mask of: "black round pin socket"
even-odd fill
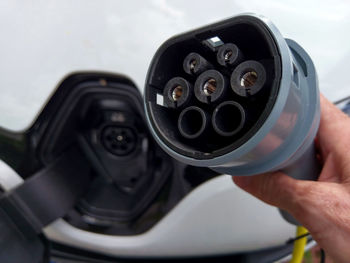
[[[226,137],[232,136],[236,134],[241,131],[244,125],[246,118],[245,110],[238,102],[232,101],[225,101],[218,105],[214,110],[212,117],[212,125],[215,131],[220,135]]]
[[[266,80],[266,71],[263,65],[257,61],[251,60],[243,62],[237,66],[234,70],[231,75],[230,82],[232,90],[238,95],[242,97],[248,97],[256,94],[264,87]]]
[[[209,62],[203,57],[197,53],[193,52],[186,56],[183,62],[183,68],[186,73],[192,75],[198,75],[207,70],[213,68],[213,67],[210,62]]]
[[[163,93],[164,99],[164,103],[170,108],[179,108],[184,107],[188,104],[191,99],[192,95],[192,85],[185,79],[181,77],[174,77],[168,81],[164,89]]]
[[[221,101],[224,97],[226,93],[228,84],[228,81],[219,71],[211,69],[213,70],[208,70],[202,73],[197,79],[194,86],[194,93],[196,97],[199,101],[203,103],[207,103],[207,104]]]
[[[234,44],[232,43],[228,43],[223,45],[218,49],[217,54],[217,61],[220,65],[225,66],[231,66],[229,67],[235,66],[242,62],[244,58],[243,54],[239,48]]]
[[[106,150],[115,155],[119,156],[123,156],[127,155],[131,153],[136,149],[137,141],[137,136],[135,132],[132,128],[127,127],[115,126],[108,126],[103,129],[101,134],[101,138],[102,144]]]
[[[202,135],[206,129],[208,125],[208,117],[205,111],[202,109],[196,106],[190,106],[192,107],[185,108],[180,114],[178,120],[178,129],[183,137],[187,138],[188,139],[194,139],[198,138]]]

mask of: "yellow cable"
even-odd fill
[[[294,246],[292,256],[290,263],[301,263],[303,259],[304,255],[305,246],[307,242],[307,236],[303,237],[294,241]],[[296,233],[296,237],[303,235],[308,233],[308,230],[305,228],[301,226],[298,226],[297,229]]]

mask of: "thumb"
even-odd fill
[[[300,181],[292,178],[280,172],[276,172],[272,173],[269,173],[251,176],[234,176],[233,180],[235,184],[247,192],[253,195],[259,199],[271,205],[276,206],[285,210],[292,213],[298,210],[299,206],[299,201],[300,193],[303,193],[303,185],[309,183],[306,181]]]

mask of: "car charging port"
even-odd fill
[[[113,154],[120,156],[124,156],[130,154],[136,148],[137,142],[137,137],[134,130],[128,127],[109,126],[103,129],[101,137],[102,143],[107,150]]]

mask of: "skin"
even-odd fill
[[[320,161],[323,165],[318,181],[304,181],[294,179],[280,172],[262,174],[248,177],[240,176],[233,177],[234,181],[239,187],[263,201],[271,205],[276,206],[287,211],[297,219],[302,225],[308,229],[314,239],[335,262],[350,262],[350,118],[336,107],[329,101],[321,95],[321,121],[316,141],[316,145]]]

